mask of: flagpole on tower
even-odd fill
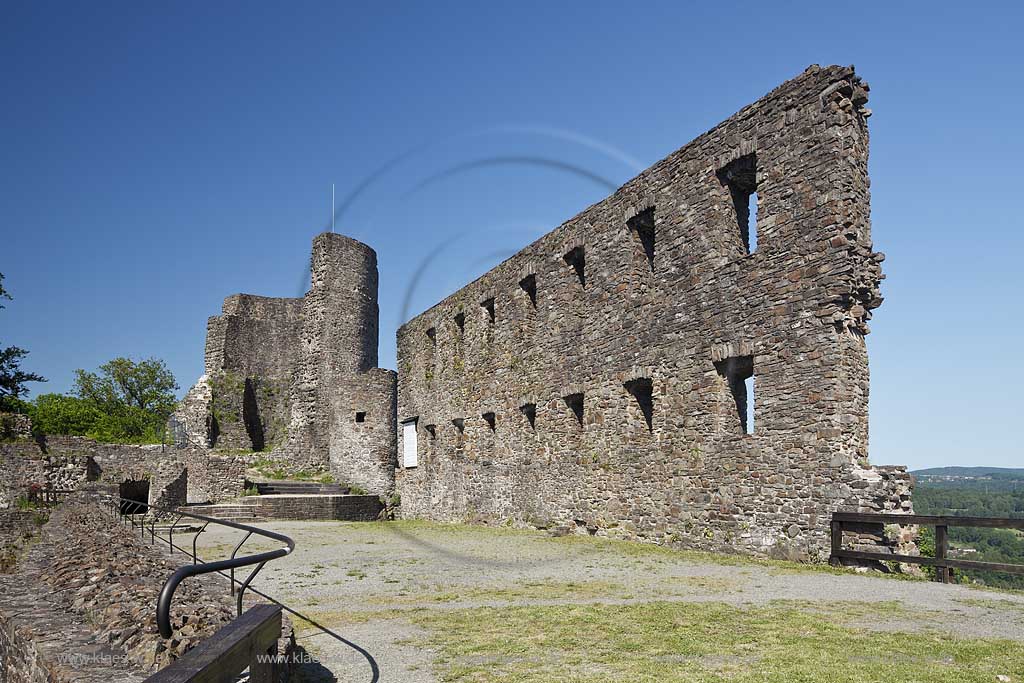
[[[335,185],[336,184],[332,183],[332,204],[331,211],[332,223],[331,232],[334,233],[335,231]]]

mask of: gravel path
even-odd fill
[[[553,538],[541,532],[412,523],[276,522],[264,526],[294,537],[298,549],[291,557],[268,564],[253,585],[368,651],[379,667],[382,683],[434,683],[433,654],[415,643],[425,635],[420,629],[397,617],[393,610],[422,609],[438,610],[493,606],[590,602],[633,603],[653,600],[712,601],[741,606],[765,605],[777,601],[796,601],[809,610],[830,600],[861,603],[898,603],[915,614],[883,606],[859,618],[856,625],[869,629],[910,631],[925,629],[972,637],[998,637],[1024,641],[1024,595],[842,572],[805,570],[782,564],[761,564],[586,537]],[[322,664],[304,669],[308,680],[372,681],[370,665],[362,654],[320,630],[304,626],[297,620],[300,643]],[[226,556],[238,538],[238,532],[220,528],[202,535],[200,555],[208,560]],[[267,547],[253,538],[245,548]]]

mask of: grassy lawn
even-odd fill
[[[1024,644],[999,640],[958,639],[932,633],[867,632],[843,621],[878,611],[879,605],[841,604],[826,612],[785,604],[745,609],[714,603],[651,602],[631,605],[575,605],[485,608],[450,611],[416,611],[407,616],[431,633],[425,643],[439,652],[437,667],[443,681],[493,681],[553,683],[664,681],[695,682],[727,681],[738,682],[820,683],[995,682],[1000,674],[1019,682],[1024,676]],[[885,610],[890,616],[901,609],[890,604]]]

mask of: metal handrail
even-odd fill
[[[121,516],[121,503],[129,503],[136,509],[145,510],[144,516],[152,510],[178,516],[172,526],[176,526],[182,516],[205,522],[203,529],[211,523],[249,532],[243,542],[253,534],[283,542],[286,546],[278,549],[241,557],[235,557],[241,542],[235,549],[230,559],[198,563],[194,554],[193,564],[181,566],[166,580],[159,596],[157,610],[157,624],[162,638],[169,638],[173,633],[170,618],[170,606],[175,591],[180,583],[191,576],[232,570],[232,592],[234,588],[233,570],[238,567],[257,565],[238,589],[237,610],[241,615],[243,596],[250,583],[267,562],[290,554],[295,548],[295,542],[286,535],[244,524],[157,506],[109,494],[112,508]],[[151,538],[155,541],[155,516],[150,525]],[[140,524],[144,538],[146,529],[144,517]]]

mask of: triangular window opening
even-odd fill
[[[649,431],[653,431],[653,383],[651,379],[647,378],[638,378],[624,382],[624,387],[635,399],[644,417]]]
[[[655,248],[655,227],[654,206],[646,209],[627,221],[628,228],[635,232],[641,245],[643,251],[647,259],[652,272],[654,271]]]
[[[573,268],[580,282],[581,286],[586,287],[585,267],[585,251],[583,246],[578,246],[567,252],[563,257],[564,261]]]
[[[584,393],[573,393],[564,397],[565,402],[573,414],[578,424],[582,427],[584,422]]]
[[[528,296],[533,307],[536,308],[537,304],[537,290],[536,277],[533,273],[520,280],[519,285]]]

